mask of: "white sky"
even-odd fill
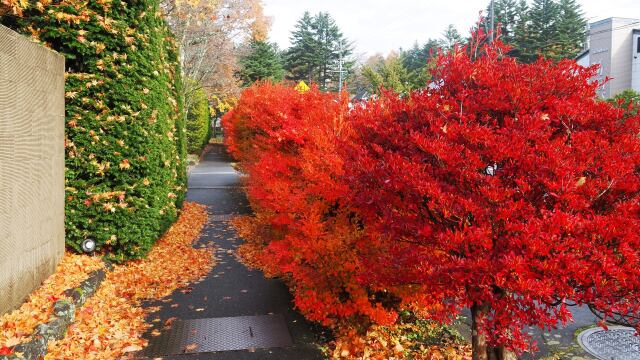
[[[479,12],[485,8],[489,0],[330,0],[263,0],[265,14],[273,18],[273,24],[270,36],[270,40],[279,44],[280,48],[287,48],[289,44],[289,36],[297,21],[307,9],[313,14],[323,10],[330,13],[347,38],[355,43],[356,49],[355,54],[362,55],[385,54],[400,47],[406,48],[411,47],[416,40],[421,44],[429,38],[439,38],[448,24],[454,24],[460,33],[466,36],[471,26],[477,21]],[[590,22],[614,16],[621,17],[640,18],[640,0],[578,0]]]

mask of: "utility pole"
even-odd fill
[[[491,0],[490,5],[490,22],[489,39],[492,44],[494,41],[494,32],[495,24],[494,26],[495,17],[494,4],[494,0]]]
[[[339,87],[338,92],[341,93],[342,91],[344,76],[346,72],[343,68],[344,68],[343,63],[344,65],[343,52],[343,43],[339,41],[338,46],[339,53],[338,66],[338,70],[329,70],[328,72],[338,73],[339,75]]]

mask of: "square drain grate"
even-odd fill
[[[292,346],[293,344],[285,319],[280,313],[276,315],[250,316],[199,319],[179,321],[174,322],[172,328],[161,335],[151,340],[149,346],[143,351],[142,355],[150,357],[194,353],[200,353],[239,350],[267,348],[286,347]]]
[[[215,214],[209,216],[211,221],[214,222],[225,222],[233,220],[233,219],[239,215],[236,214]]]

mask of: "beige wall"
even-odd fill
[[[51,274],[64,252],[64,58],[0,25],[0,314],[19,306],[32,290]]]

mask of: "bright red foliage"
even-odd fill
[[[262,83],[244,91],[237,105],[223,120],[228,148],[240,162],[241,167],[249,176],[246,183],[248,196],[256,216],[252,219],[251,234],[244,234],[259,251],[257,262],[268,274],[285,277],[290,281],[296,305],[308,318],[329,325],[336,319],[349,318],[365,315],[381,322],[394,322],[395,312],[382,309],[377,298],[371,296],[371,290],[357,281],[360,270],[360,260],[368,249],[360,251],[357,245],[359,237],[352,215],[343,204],[349,190],[343,182],[343,161],[336,149],[339,140],[348,139],[350,132],[344,118],[347,107],[346,99],[332,94],[321,93],[316,87],[303,93],[282,85]]]
[[[245,91],[235,109],[223,119],[228,147],[248,176],[248,195],[256,215],[252,220],[251,244],[260,250],[258,262],[268,273],[289,278],[297,306],[310,318],[329,324],[336,319],[369,319],[383,324],[393,322],[397,308],[409,308],[429,318],[446,322],[467,306],[473,310],[479,333],[492,346],[503,346],[520,352],[529,346],[521,328],[528,325],[551,328],[571,319],[565,303],[591,304],[605,313],[640,313],[640,116],[624,117],[621,111],[596,99],[595,85],[588,82],[595,70],[582,68],[569,60],[557,64],[543,60],[526,65],[502,55],[506,49],[499,44],[482,49],[482,56],[472,59],[464,48],[439,57],[433,74],[437,85],[402,98],[391,92],[349,112],[344,99],[314,90],[301,94],[282,85],[260,84]]]
[[[379,249],[379,257],[367,259],[369,281],[386,286],[413,285],[403,300],[430,308],[435,303],[444,306],[428,315],[443,320],[465,307],[471,307],[490,346],[504,345],[516,351],[527,348],[521,329],[526,325],[552,327],[571,319],[564,301],[595,305],[606,312],[639,313],[640,284],[640,117],[623,119],[621,112],[596,99],[595,84],[587,83],[596,69],[584,69],[569,60],[556,64],[542,59],[528,66],[501,55],[504,49],[498,44],[474,60],[462,50],[439,58],[434,74],[439,86],[435,89],[416,92],[402,100],[392,93],[352,114],[356,137],[347,146],[349,155],[346,163],[351,202],[364,219],[370,243]]]

